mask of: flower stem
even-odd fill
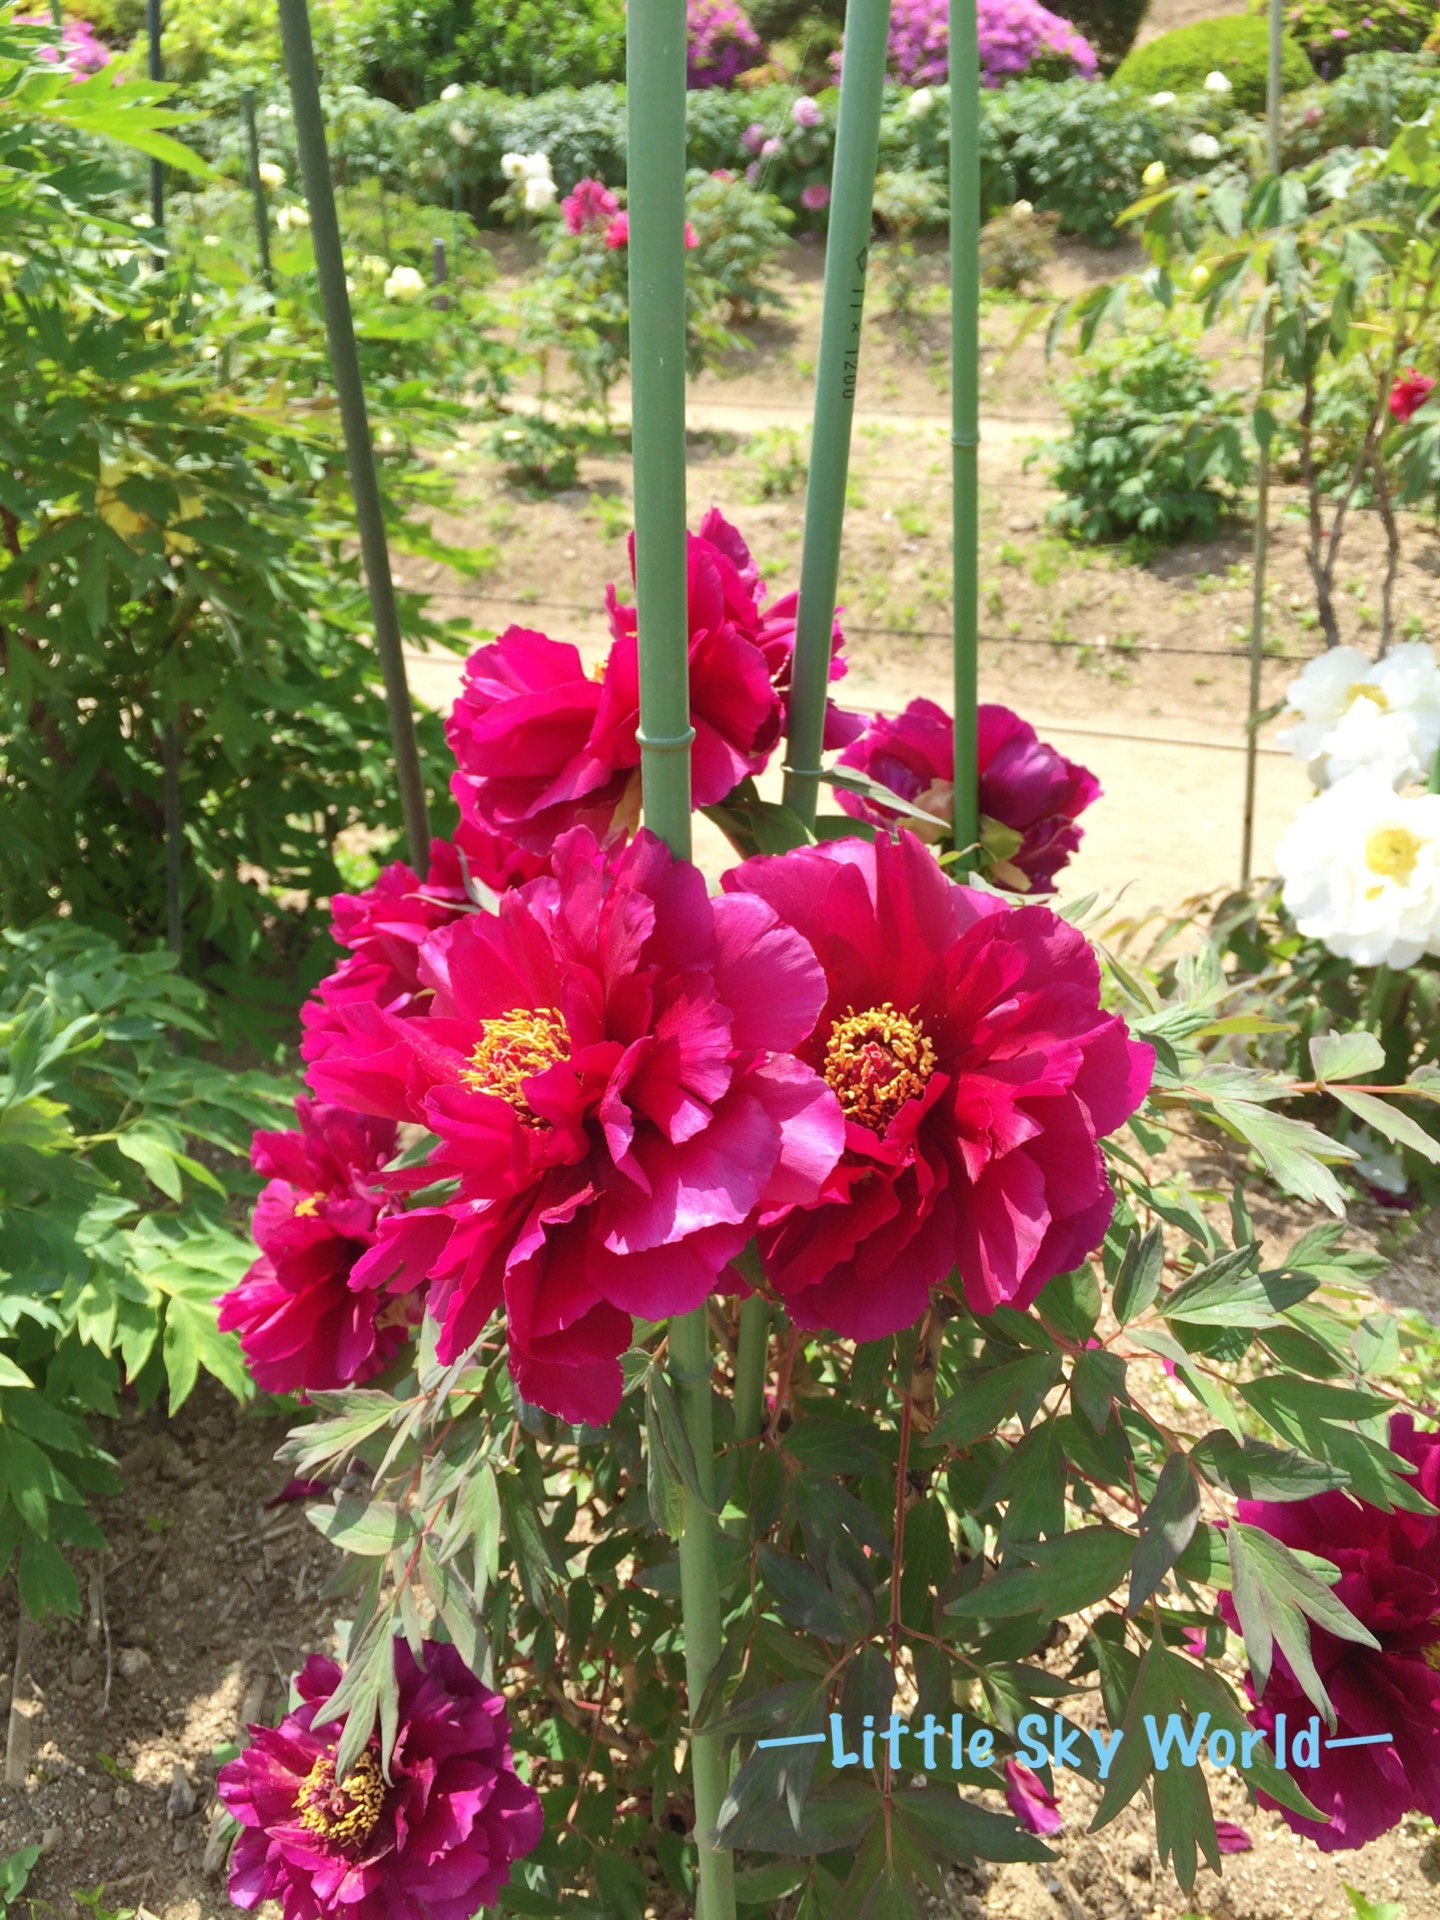
[[[733,1409],[735,1438],[740,1444],[754,1439],[760,1434],[769,1346],[770,1318],[768,1301],[757,1291],[743,1302],[740,1309],[735,1392]]]
[[[693,1718],[721,1651],[721,1625],[717,1555],[718,1524],[714,1511],[714,1450],[710,1371],[712,1365],[707,1313],[704,1307],[670,1321],[669,1373],[694,1457],[703,1504],[683,1493],[683,1529],[678,1542],[689,1710]],[[734,1854],[714,1844],[714,1832],[729,1780],[722,1735],[691,1732],[690,1761],[695,1800],[699,1890],[696,1920],[735,1920]]]

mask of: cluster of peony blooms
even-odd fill
[[[588,177],[578,181],[572,192],[561,201],[561,213],[566,231],[574,237],[601,236],[606,248],[613,252],[626,249],[629,239],[628,213],[621,209],[617,196],[598,178]],[[694,228],[688,220],[684,223],[684,244],[687,250],[695,248],[699,242]]]
[[[1236,1511],[1239,1521],[1262,1529],[1298,1552],[1318,1555],[1341,1570],[1334,1594],[1378,1645],[1342,1640],[1314,1625],[1309,1640],[1312,1661],[1336,1711],[1336,1740],[1389,1736],[1375,1745],[1338,1746],[1322,1740],[1318,1766],[1300,1776],[1305,1795],[1328,1819],[1316,1822],[1279,1806],[1285,1822],[1326,1851],[1357,1848],[1380,1836],[1412,1812],[1440,1820],[1440,1513],[1440,1433],[1417,1430],[1410,1416],[1397,1413],[1390,1422],[1389,1449],[1411,1465],[1406,1480],[1429,1505],[1430,1511],[1382,1510],[1341,1490],[1283,1504],[1241,1500]],[[1277,1649],[1265,1691],[1255,1701],[1250,1719],[1272,1739],[1278,1714],[1286,1714],[1292,1730],[1308,1721],[1312,1708],[1286,1657]],[[1233,1602],[1227,1593],[1220,1606],[1231,1626],[1238,1624]]]
[[[1148,1088],[1153,1058],[1100,1003],[1099,967],[1085,938],[1045,907],[958,884],[869,791],[851,803],[858,835],[739,863],[712,896],[700,873],[638,827],[640,762],[635,611],[610,589],[608,656],[589,673],[575,648],[517,627],[471,656],[448,728],[461,825],[421,876],[400,864],[332,911],[345,958],[305,1008],[303,1048],[314,1104],[302,1103],[299,1133],[257,1140],[256,1166],[272,1176],[256,1216],[261,1258],[224,1308],[262,1385],[311,1392],[382,1370],[423,1311],[447,1363],[500,1332],[522,1397],[570,1422],[603,1423],[615,1410],[634,1319],[661,1320],[744,1285],[731,1263],[754,1240],[766,1285],[798,1325],[871,1340],[908,1326],[952,1276],[974,1309],[1029,1305],[1049,1279],[1080,1264],[1104,1237],[1113,1201],[1098,1141],[1134,1113]],[[769,598],[740,534],[713,511],[687,545],[693,792],[698,806],[720,802],[764,770],[785,731],[796,596]],[[1046,891],[1080,836],[1074,818],[1099,789],[1004,708],[984,709],[980,734],[983,803],[1017,889]],[[831,704],[824,739],[848,764],[944,818],[950,723],[924,704],[870,723]],[[398,1128],[426,1144],[393,1161]],[[831,681],[845,671],[836,627]]]
[[[1440,666],[1428,644],[1418,642],[1400,646],[1376,662],[1352,647],[1334,647],[1310,663],[1287,691],[1295,723],[1279,738],[1308,767],[1321,793],[1303,808],[1277,845],[1276,864],[1284,883],[1283,901],[1301,933],[1322,941],[1331,952],[1365,966],[1410,967],[1424,955],[1440,955],[1440,795],[1402,790],[1427,779],[1440,751]]]
[[[250,1726],[251,1743],[217,1775],[218,1797],[241,1826],[230,1864],[229,1897],[244,1910],[278,1900],[285,1920],[316,1920],[327,1914],[348,1920],[467,1920],[496,1899],[514,1862],[535,1849],[542,1832],[542,1813],[537,1793],[514,1772],[505,1701],[473,1675],[452,1645],[424,1641],[418,1660],[402,1638],[394,1642],[397,1729],[387,1774],[376,1735],[341,1779],[335,1774],[341,1726],[324,1713],[341,1680],[340,1668],[323,1656],[311,1655],[295,1681],[300,1703],[274,1727]]]

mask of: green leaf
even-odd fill
[[[1127,1611],[1134,1616],[1162,1583],[1196,1532],[1201,1510],[1199,1490],[1186,1455],[1175,1451],[1166,1458],[1154,1494],[1140,1518],[1140,1540],[1134,1554]]]
[[[1112,1308],[1118,1323],[1123,1327],[1144,1312],[1158,1294],[1164,1259],[1163,1231],[1158,1227],[1152,1227],[1142,1238],[1130,1233],[1113,1290]]]
[[[701,1511],[712,1511],[700,1488],[696,1461],[670,1382],[658,1368],[652,1368],[645,1385],[646,1431],[648,1440],[652,1517],[659,1528],[675,1539],[683,1532],[685,1500],[690,1499]]]
[[[961,1370],[954,1395],[942,1408],[926,1445],[960,1448],[990,1434],[1023,1409],[1031,1416],[1060,1375],[1062,1361],[1058,1353],[1033,1353],[996,1367],[974,1362]]]
[[[1348,1080],[1383,1066],[1385,1058],[1384,1047],[1376,1036],[1368,1031],[1361,1030],[1345,1034],[1333,1032],[1312,1037],[1309,1043],[1310,1056],[1316,1079],[1321,1081]]]
[[[414,1538],[414,1523],[409,1514],[390,1502],[346,1497],[333,1506],[307,1506],[306,1516],[326,1540],[341,1551],[368,1557],[384,1556]]]
[[[1130,1534],[1108,1527],[1094,1527],[1070,1533],[1045,1543],[1030,1542],[1018,1550],[1031,1565],[1005,1567],[944,1607],[947,1615],[984,1618],[1010,1617],[1034,1613],[1047,1621],[1097,1603],[1114,1591],[1129,1567],[1135,1542]]]
[[[1410,1116],[1390,1103],[1375,1096],[1355,1089],[1330,1088],[1333,1096],[1365,1123],[1395,1144],[1409,1147],[1432,1163],[1440,1164],[1440,1142]]]
[[[1311,1657],[1307,1621],[1313,1621],[1339,1638],[1377,1649],[1379,1642],[1328,1589],[1340,1578],[1336,1567],[1311,1555],[1299,1553],[1260,1529],[1234,1520],[1228,1530],[1234,1601],[1257,1694],[1263,1694],[1270,1675],[1274,1649],[1277,1644],[1304,1691],[1333,1729],[1336,1720],[1333,1708]]]
[[[1097,1432],[1103,1432],[1113,1415],[1116,1403],[1129,1400],[1126,1386],[1127,1364],[1120,1356],[1103,1349],[1086,1349],[1077,1354],[1072,1367],[1071,1386],[1073,1400]]]
[[[1258,1152],[1267,1169],[1284,1190],[1298,1198],[1317,1201],[1339,1217],[1345,1212],[1345,1193],[1325,1161],[1354,1161],[1355,1152],[1334,1142],[1309,1123],[1267,1110],[1249,1100],[1217,1096],[1212,1104],[1215,1115]]]
[[[873,1785],[840,1779],[807,1798],[797,1823],[782,1800],[760,1801],[742,1808],[736,1798],[736,1788],[743,1786],[739,1775],[720,1811],[717,1830],[725,1847],[803,1856],[833,1852],[855,1845],[857,1836],[878,1810],[878,1795]]]
[[[6,1355],[0,1353],[0,1389],[33,1389],[34,1383],[28,1374]]]
[[[1191,1450],[1191,1461],[1211,1482],[1244,1499],[1284,1502],[1302,1499],[1346,1485],[1346,1475],[1340,1470],[1291,1449],[1276,1447],[1247,1436],[1239,1440],[1220,1430],[1207,1435]]]
[[[960,1794],[939,1786],[906,1789],[894,1797],[894,1816],[914,1834],[927,1851],[937,1850],[957,1861],[1040,1861],[1055,1857],[1038,1837],[1017,1826],[1012,1818],[977,1805]]]
[[[23,1891],[30,1873],[41,1856],[41,1847],[37,1844],[21,1848],[0,1859],[0,1910],[8,1909]]]

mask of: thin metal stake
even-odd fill
[[[1270,462],[1268,443],[1259,449],[1252,570],[1252,607],[1245,751],[1245,778],[1240,877],[1242,886],[1251,879],[1257,797],[1258,737],[1265,627],[1265,594],[1267,563]],[[1271,179],[1279,176],[1281,163],[1282,44],[1283,32],[1282,0],[1269,0],[1267,99],[1267,163]],[[1261,399],[1268,389],[1272,358],[1272,336],[1267,314],[1262,360]]]
[[[445,241],[437,236],[432,242],[432,280],[436,287],[443,289],[448,277]],[[449,296],[442,291],[435,295],[433,304],[437,309],[446,310],[450,308],[452,303]]]
[[[273,293],[273,277],[270,257],[268,214],[264,187],[260,175],[260,149],[256,117],[256,89],[248,86],[242,89],[241,100],[248,150],[248,170],[258,249],[261,281],[267,293]]]
[[[345,276],[343,253],[327,149],[307,0],[277,0],[301,168],[335,384],[342,420],[359,538],[386,695],[399,792],[412,865],[422,874],[428,869],[429,835],[424,784],[403,652],[378,479]]]
[[[848,0],[825,269],[814,422],[810,449],[784,785],[784,802],[810,826],[815,821],[832,648],[832,637],[870,241],[890,10],[889,0]]]
[[[978,493],[979,389],[980,83],[976,0],[949,0],[950,205],[952,345],[952,520],[954,720],[954,847],[973,847],[979,838],[977,711],[978,691]]]

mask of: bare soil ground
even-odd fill
[[[47,1849],[24,1896],[35,1920],[79,1918],[75,1892],[104,1885],[104,1905],[166,1920],[217,1920],[230,1911],[209,1835],[214,1769],[244,1718],[273,1718],[303,1654],[332,1644],[334,1607],[319,1598],[330,1556],[293,1506],[269,1506],[286,1479],[271,1459],[283,1426],[202,1391],[168,1426],[153,1414],[127,1416],[107,1438],[124,1471],[124,1490],[102,1516],[112,1549],[93,1568],[88,1619],[38,1632],[18,1659],[13,1595],[0,1594],[0,1702],[13,1699],[30,1755],[23,1783],[0,1787],[0,1855],[42,1839]],[[1025,454],[1056,425],[1059,367],[1047,365],[1036,335],[1011,352],[1020,307],[986,313],[982,465],[982,697],[1013,703],[1106,785],[1071,875],[1074,891],[1126,892],[1127,911],[1165,907],[1234,879],[1238,859],[1250,536],[1242,527],[1139,566],[1107,553],[1077,553],[1045,533],[1046,481]],[[949,682],[949,432],[941,318],[933,315],[910,341],[880,316],[865,347],[841,586],[854,702],[894,711],[917,693],[945,699]],[[1350,1913],[1342,1882],[1406,1905],[1407,1920],[1440,1916],[1440,1842],[1414,1822],[1357,1855],[1326,1857],[1247,1804],[1233,1778],[1216,1781],[1217,1811],[1247,1828],[1255,1844],[1185,1898],[1156,1862],[1148,1813],[1137,1805],[1098,1837],[1085,1835],[1094,1793],[1062,1775],[1066,1828],[1055,1868],[1012,1867],[954,1875],[945,1920],[1337,1920]],[[465,507],[441,532],[496,547],[495,566],[475,579],[416,564],[405,575],[482,634],[520,620],[597,652],[604,645],[603,583],[625,577],[630,475],[620,453],[585,459],[580,486],[552,500],[532,500],[510,488],[491,462],[457,447]],[[783,279],[791,309],[756,333],[754,350],[692,390],[691,523],[713,500],[746,532],[776,592],[796,583],[803,497],[760,498],[776,453],[768,429],[807,429],[817,336],[820,255],[795,248]],[[1315,649],[1294,501],[1281,490],[1271,594],[1273,658],[1264,671],[1267,702]],[[1300,770],[1269,748],[1262,757],[1258,866],[1308,789]],[[1363,643],[1378,590],[1380,536],[1361,514],[1345,571],[1348,631]],[[1432,620],[1440,542],[1412,528],[1399,608]],[[1396,1302],[1434,1309],[1440,1288],[1434,1240],[1416,1239],[1394,1277]],[[1123,265],[1121,256],[1068,248],[1055,287],[1070,290]],[[459,665],[433,658],[413,662],[420,694],[443,707],[453,696]],[[1284,1236],[1298,1216],[1278,1207],[1269,1229]]]

